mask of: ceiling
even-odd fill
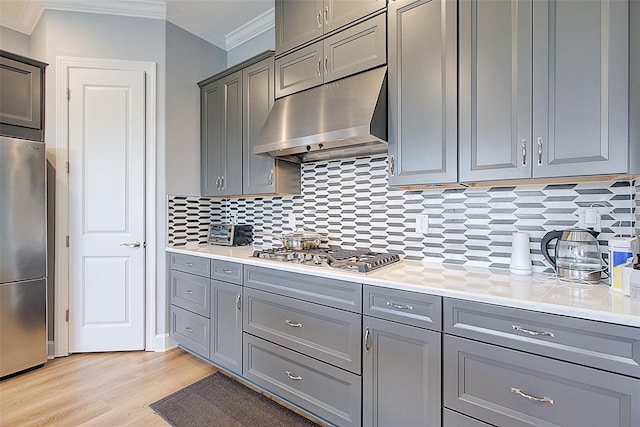
[[[0,0],[0,25],[30,35],[45,10],[59,10],[133,16],[154,19],[165,19],[225,50],[229,50],[274,27],[274,0]]]

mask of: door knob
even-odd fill
[[[141,243],[137,241],[129,243],[121,243],[120,246],[124,246],[132,248],[139,248],[141,245]]]

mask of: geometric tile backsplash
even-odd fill
[[[302,164],[302,194],[298,196],[218,199],[194,196],[168,196],[168,244],[183,245],[190,240],[205,244],[209,222],[232,222],[254,224],[254,233],[279,233],[291,231],[286,225],[285,216],[292,212],[296,214],[299,226],[327,236],[331,244],[350,249],[363,248],[404,254],[407,258],[432,262],[462,264],[468,266],[508,268],[512,235],[516,230],[530,233],[530,247],[535,271],[543,271],[549,268],[540,251],[540,240],[547,231],[578,226],[578,212],[593,205],[601,215],[602,231],[598,238],[606,259],[608,238],[618,234],[629,235],[640,225],[640,180],[588,182],[573,184],[533,184],[500,187],[435,189],[410,191],[388,188],[387,175],[387,156],[378,156],[308,163]],[[415,233],[416,214],[429,214],[429,234]],[[257,234],[254,239],[255,245],[277,245],[277,240]]]

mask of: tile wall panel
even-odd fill
[[[183,244],[189,241],[206,242],[207,227],[210,221],[231,221],[254,224],[257,245],[278,245],[277,240],[259,234],[288,232],[285,216],[291,211],[299,218],[299,225],[327,236],[331,243],[346,248],[371,248],[378,251],[401,253],[411,259],[484,267],[508,268],[512,235],[516,230],[530,233],[532,258],[535,271],[544,271],[548,266],[540,253],[540,240],[547,231],[577,226],[579,211],[590,206],[596,207],[602,218],[602,231],[599,237],[603,253],[607,254],[606,241],[617,233],[629,234],[634,226],[640,223],[640,181],[594,182],[574,184],[542,184],[481,188],[439,189],[408,191],[388,188],[386,155],[304,164],[302,168],[302,192],[300,196],[280,197],[217,199],[177,196],[169,197],[169,244]],[[416,214],[429,214],[429,233],[425,235],[414,232]]]

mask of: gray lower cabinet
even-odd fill
[[[458,143],[457,58],[457,2],[444,0],[396,0],[388,4],[388,62],[389,120],[388,124],[389,160],[389,186],[408,187],[417,185],[451,183],[457,182]]]
[[[320,41],[278,58],[275,63],[276,69],[276,98],[278,98],[322,84],[326,83],[382,65],[386,64],[386,29],[385,14],[380,14],[372,18],[334,34]]]
[[[211,279],[211,315],[209,359],[218,365],[237,374],[242,374],[242,286]]]
[[[409,427],[426,426],[439,426],[441,419],[441,333],[385,320],[364,316],[363,323],[365,348],[363,350],[363,426],[405,426]]]
[[[452,336],[444,335],[444,403],[446,407],[497,426],[579,426],[583,427],[620,426],[630,427],[640,425],[640,379],[623,376],[506,348]]]
[[[459,173],[461,182],[508,179],[561,177],[585,175],[630,173],[629,156],[629,4],[628,0],[575,2],[571,0],[495,2],[464,0],[459,2],[460,16],[460,156]]]
[[[44,75],[47,64],[0,50],[0,110],[0,135],[39,141],[44,141]]]
[[[300,190],[300,166],[294,164],[253,154],[253,146],[273,105],[274,99],[274,72],[273,53],[266,52],[248,60],[230,69],[197,83],[201,91],[201,196],[225,196],[269,194],[298,194]]]

